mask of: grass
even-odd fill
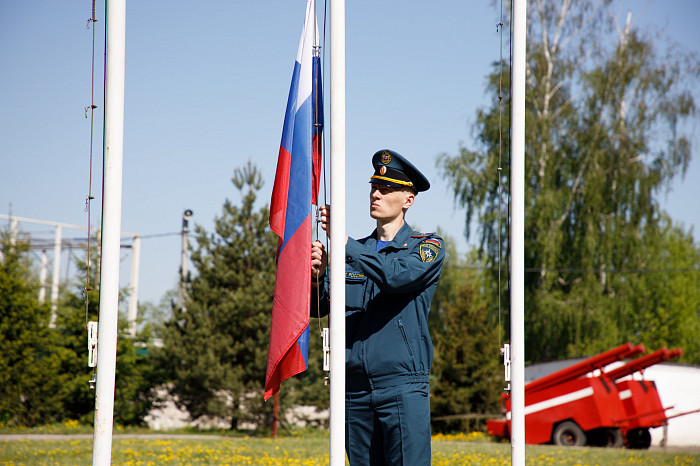
[[[328,433],[306,431],[301,434],[281,437],[275,440],[259,437],[220,437],[188,439],[184,438],[117,438],[113,439],[112,464],[125,466],[200,465],[328,465]],[[556,465],[604,466],[613,465],[700,465],[700,454],[676,453],[658,451],[636,451],[621,449],[587,448],[566,448],[551,446],[526,446],[526,465]],[[31,465],[91,465],[92,439],[74,440],[30,440],[0,441],[0,466]],[[473,433],[448,436],[437,435],[433,437],[432,465],[510,465],[510,444],[492,442],[482,433]]]

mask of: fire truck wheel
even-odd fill
[[[573,421],[564,421],[556,426],[553,433],[552,440],[555,445],[564,446],[584,446],[586,443],[586,436],[583,430]]]
[[[632,429],[627,432],[626,437],[628,447],[632,449],[648,449],[651,444],[651,436],[648,428],[639,428],[635,429]]]
[[[604,446],[611,448],[620,448],[624,447],[624,437],[620,429],[615,428],[611,429],[606,429],[607,433],[607,444]]]
[[[625,446],[623,434],[619,428],[600,428],[586,431],[587,445],[591,446],[613,448],[621,448]]]

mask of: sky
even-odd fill
[[[290,80],[305,13],[306,0],[276,0],[257,2],[156,0],[127,2],[122,231],[142,235],[138,298],[155,303],[177,285],[180,257],[182,214],[187,208],[194,212],[190,226],[197,224],[210,231],[227,198],[236,204],[240,198],[231,181],[234,169],[251,161],[260,169],[265,183],[259,195],[260,206],[269,203]],[[472,126],[478,108],[485,107],[498,97],[485,94],[486,77],[501,51],[496,25],[501,17],[498,5],[489,1],[444,0],[440,2],[346,1],[346,224],[349,235],[361,238],[375,227],[368,213],[372,153],[388,147],[409,158],[432,182],[431,190],[419,195],[406,220],[421,231],[442,231],[462,253],[467,251],[464,210],[458,207],[434,163],[438,154],[456,155],[461,144],[474,147]],[[92,189],[91,226],[99,227],[102,190],[102,77],[104,42],[104,2],[97,2],[97,23],[88,23],[92,9],[88,1],[3,0],[0,9],[0,214],[87,226],[86,197]],[[700,51],[700,31],[694,23],[700,12],[697,0],[627,0],[613,4],[620,12],[632,8],[633,22],[663,32],[684,48]],[[700,198],[700,140],[695,122],[693,160],[684,179],[676,179],[661,203],[676,222],[699,231],[700,211],[690,200]],[[93,25],[95,29],[95,73],[92,184],[90,189],[91,120],[85,109],[92,103],[91,72]],[[20,227],[34,238],[53,239],[53,228],[22,223]],[[129,286],[129,251],[124,249],[120,287]],[[83,231],[66,229],[63,238],[85,237]],[[63,275],[74,275],[75,267],[64,258]],[[323,3],[319,2],[319,21],[322,25]]]

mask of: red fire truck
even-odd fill
[[[585,445],[638,448],[648,448],[651,443],[650,428],[661,426],[670,419],[664,412],[672,407],[664,408],[653,381],[646,380],[622,379],[655,364],[682,356],[682,349],[670,351],[664,348],[648,355],[634,359],[621,366],[606,372],[605,367],[613,363],[645,353],[645,346],[628,343],[531,382],[525,386],[525,442],[529,444],[553,443],[559,445],[581,446]],[[502,394],[502,408],[505,418],[487,421],[488,432],[496,437],[510,438],[510,395]]]

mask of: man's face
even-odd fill
[[[401,215],[404,208],[408,208],[412,204],[414,196],[412,192],[404,188],[394,188],[372,183],[370,193],[370,216],[377,220],[392,220]]]

